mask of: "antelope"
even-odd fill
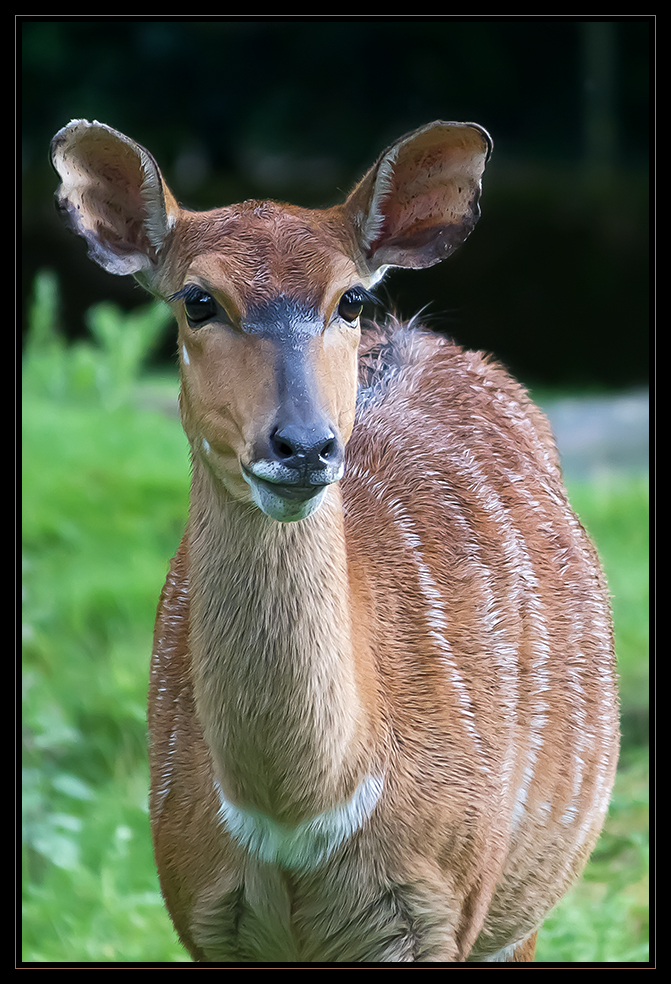
[[[342,204],[320,210],[256,200],[198,213],[180,207],[149,151],[103,123],[74,120],[54,136],[51,158],[60,177],[58,205],[99,265],[114,275],[130,275],[174,309],[178,327],[181,420],[190,444],[192,471],[188,524],[162,590],[156,621],[149,694],[152,836],[162,892],[179,938],[195,962],[522,962],[534,960],[537,929],[583,868],[604,823],[619,752],[610,599],[594,547],[568,504],[550,424],[518,383],[491,358],[394,316],[363,323],[364,304],[389,267],[425,268],[448,256],[470,234],[480,214],[481,179],[493,142],[475,123],[434,122],[404,136],[384,151]]]

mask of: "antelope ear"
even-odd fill
[[[159,254],[179,212],[179,206],[165,184],[154,158],[142,147],[121,133],[96,121],[74,120],[55,135],[51,145],[51,160],[62,181],[57,193],[57,204],[72,229],[87,240],[91,258],[111,274],[136,274],[157,268]]]
[[[479,203],[482,175],[493,146],[489,133],[476,124],[435,121],[403,137],[386,150],[349,196],[344,205],[370,272],[382,274],[386,266],[420,268],[434,265],[455,250],[470,234],[480,215]]]

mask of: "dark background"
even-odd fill
[[[424,272],[393,271],[385,280],[391,302],[407,317],[428,303],[433,322],[466,346],[491,350],[527,382],[624,387],[647,382],[649,347],[648,197],[649,87],[654,21],[635,17],[600,21],[571,18],[423,18],[138,20],[123,17],[20,20],[23,225],[23,294],[27,298],[35,271],[46,266],[58,271],[63,295],[62,328],[72,338],[84,333],[82,314],[91,304],[111,298],[127,309],[148,299],[131,278],[110,277],[87,259],[85,243],[62,230],[52,200],[58,181],[47,160],[51,136],[72,118],[98,119],[128,134],[152,151],[178,200],[192,208],[206,208],[252,197],[271,197],[308,206],[325,206],[340,201],[385,146],[407,131],[435,119],[479,122],[492,133],[496,149],[485,174],[481,221],[472,237],[450,260]],[[173,359],[174,339],[158,355]]]

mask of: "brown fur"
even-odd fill
[[[388,365],[349,442],[348,473],[343,485],[352,610],[361,620],[354,635],[357,688],[388,784],[383,805],[345,856],[358,851],[357,890],[381,901],[384,884],[395,884],[408,909],[404,939],[414,959],[480,959],[533,931],[583,866],[600,828],[615,765],[616,747],[608,606],[589,542],[567,505],[545,419],[502,369],[435,337],[400,331],[385,336],[401,365]],[[196,791],[181,793],[185,775],[176,771],[155,826],[156,848],[176,886],[202,877],[194,897],[211,897],[219,915],[208,923],[221,927],[223,898],[245,890],[245,858],[214,862],[209,852],[217,841],[216,803],[211,802],[209,823],[197,821],[204,859],[195,869],[188,830],[181,850],[167,847],[174,829],[184,829],[183,804],[200,799]],[[289,777],[299,785],[283,789],[299,819],[323,808],[324,801],[304,801],[305,794],[325,794],[324,767],[311,760],[309,739],[304,763],[296,744],[288,748]],[[282,889],[294,910],[308,912],[322,889],[345,876],[326,868],[317,889],[314,876],[290,878],[291,888]],[[545,718],[543,743],[519,827],[511,832],[510,818],[540,717]],[[293,702],[264,673],[241,690],[251,695],[249,730],[267,687],[271,706],[284,719]],[[434,641],[423,580],[429,576],[441,594],[452,658]],[[177,594],[178,614],[164,598],[157,625],[157,654],[166,650],[163,626],[181,623],[184,660],[189,647],[184,590]],[[173,708],[189,685],[187,676],[172,686],[154,671],[150,701]],[[346,784],[331,794],[335,800],[350,793],[356,775],[372,765],[360,760],[369,744],[362,733]],[[191,729],[175,733],[180,761],[197,761]],[[248,769],[250,788],[232,791],[243,797],[260,796],[259,776],[269,774],[260,761]],[[505,472],[519,476],[503,502],[486,504]],[[438,469],[444,477],[446,498],[438,502],[425,477]],[[334,894],[328,926],[345,921],[344,899]],[[218,959],[254,959],[245,951],[218,943]],[[560,817],[570,809],[579,781],[581,806],[572,825],[562,825]],[[415,412],[434,440],[417,447]],[[226,893],[211,886],[212,873],[229,870]],[[427,421],[437,391],[447,394],[440,402],[442,419]],[[434,913],[418,939],[416,925],[424,909]],[[370,952],[340,959],[372,959],[377,938],[370,930]],[[164,759],[153,748],[154,776],[165,771]],[[529,566],[519,568],[520,529]],[[422,570],[411,547],[415,536],[421,542]],[[453,900],[439,918],[435,899]],[[274,625],[271,634],[284,639],[291,630]],[[156,656],[172,671],[174,654]],[[462,679],[468,707],[463,709],[462,689],[449,683]],[[307,959],[296,941],[291,959]],[[164,884],[170,911],[180,909]],[[427,390],[419,402],[416,392],[420,377]],[[546,585],[530,593],[530,577]],[[283,773],[272,744],[267,754]],[[467,427],[470,451],[464,454],[463,433]],[[277,726],[263,727],[275,743]],[[545,656],[542,641],[549,636],[553,644]],[[307,735],[305,722],[297,724],[297,735]],[[322,512],[305,523],[323,524]],[[220,565],[226,553],[212,551]],[[309,777],[316,766],[321,781]],[[496,460],[489,449],[495,436]]]
[[[567,501],[550,426],[519,385],[495,362],[416,327],[389,322],[363,330],[339,315],[340,297],[354,285],[371,286],[388,265],[427,266],[451,252],[477,221],[480,177],[491,143],[474,124],[431,124],[388,149],[341,206],[321,212],[255,201],[196,215],[179,209],[147,152],[102,125],[76,121],[54,138],[54,160],[64,176],[60,199],[99,262],[115,273],[134,272],[158,294],[170,298],[192,283],[209,294],[223,313],[201,325],[189,322],[181,298],[176,302],[182,377],[181,412],[192,451],[193,474],[188,526],[162,592],[156,623],[149,698],[152,833],[163,894],[181,940],[196,961],[251,962],[531,961],[544,917],[581,871],[601,829],[614,776],[618,742],[612,631],[606,587],[594,549]],[[328,426],[347,447],[344,478],[327,486],[319,509],[296,522],[279,522],[256,505],[243,471],[268,466],[271,436],[289,418],[309,431]],[[105,145],[128,179],[111,188],[94,179]]]

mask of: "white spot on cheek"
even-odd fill
[[[182,353],[183,361],[186,365],[190,365],[190,361],[185,345],[183,345],[182,348]]]
[[[202,440],[202,446],[205,453],[209,453],[210,450],[210,446],[208,442],[204,437]]]

